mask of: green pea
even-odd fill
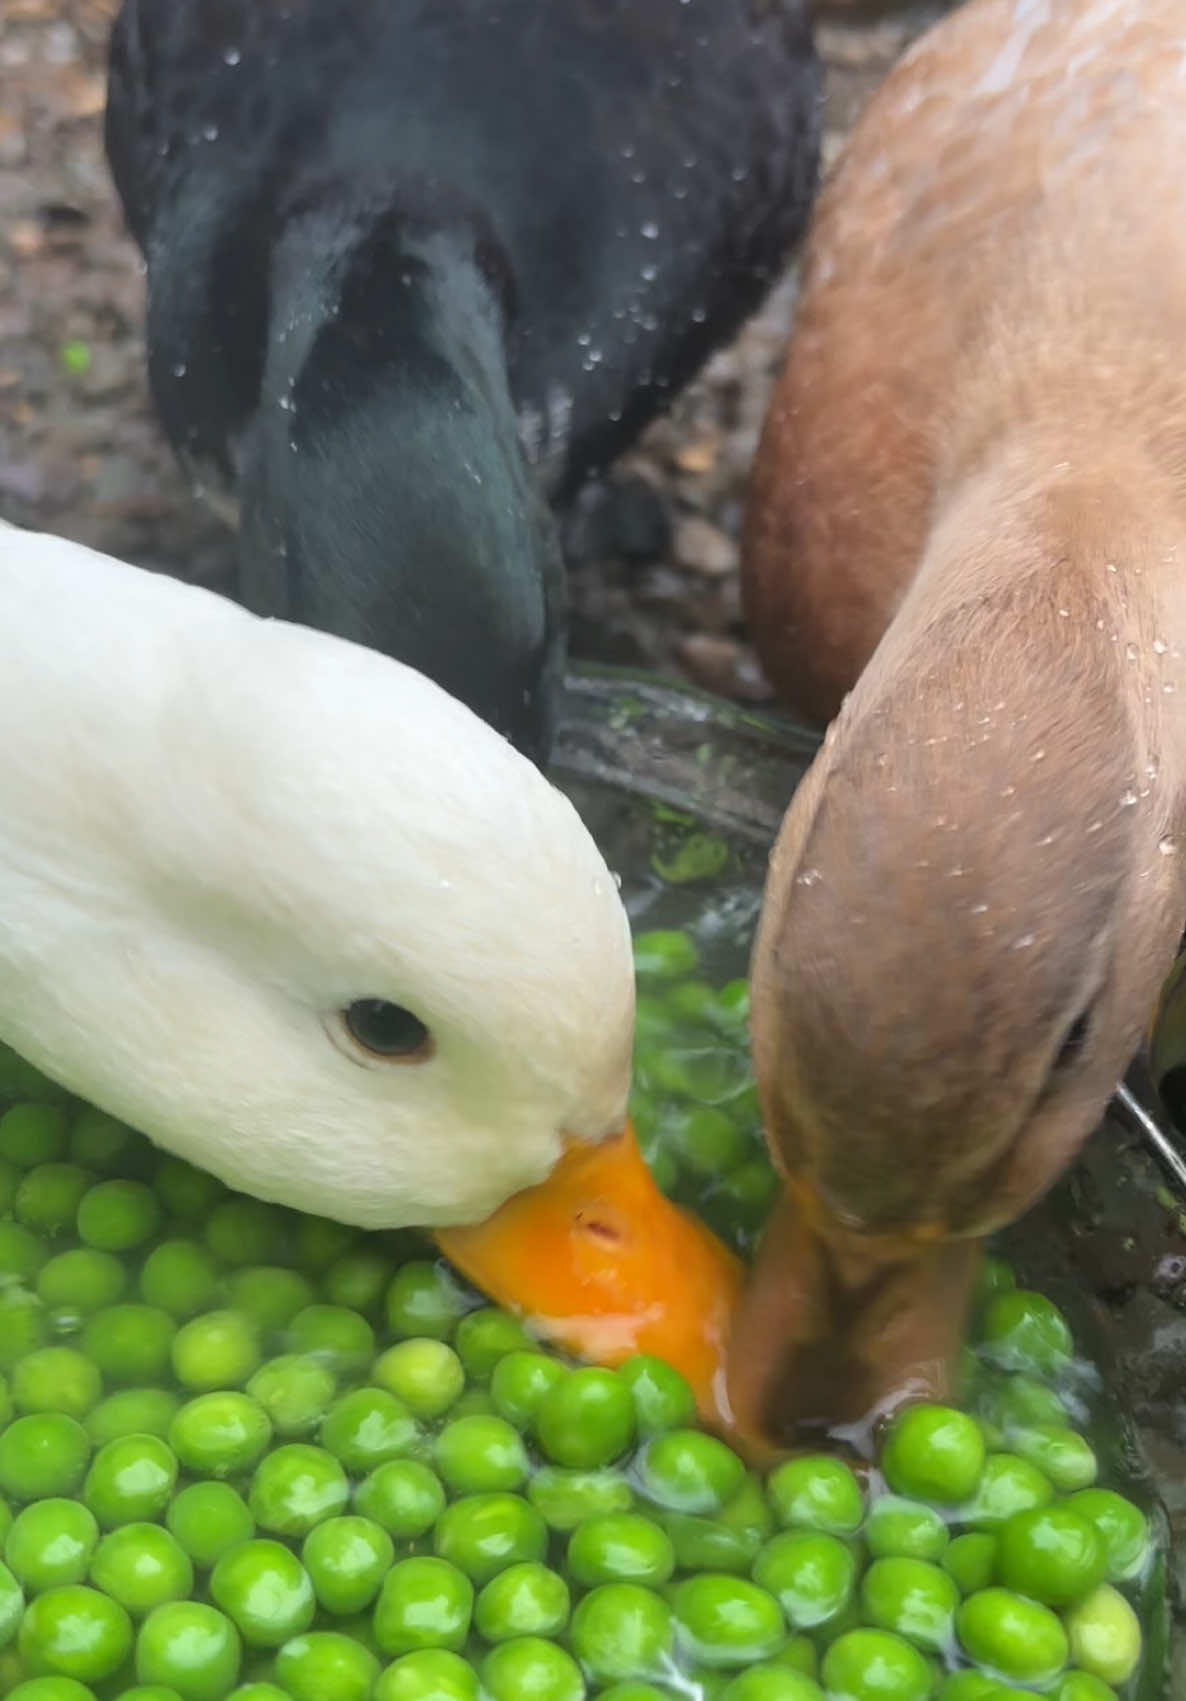
[[[866,1573],[861,1583],[861,1603],[867,1620],[879,1628],[897,1633],[927,1651],[942,1651],[953,1643],[955,1614],[960,1602],[959,1591],[950,1576],[933,1563],[906,1557],[877,1559]]]
[[[649,1441],[639,1456],[637,1470],[644,1492],[659,1504],[671,1509],[702,1514],[717,1512],[740,1485],[745,1475],[743,1463],[729,1448],[715,1438],[690,1429],[678,1429],[661,1434]]]
[[[1021,1692],[1006,1688],[981,1672],[969,1668],[965,1668],[948,1675],[940,1685],[936,1701],[1013,1701]]]
[[[373,1626],[376,1643],[383,1654],[393,1657],[421,1648],[436,1647],[456,1650],[462,1647],[469,1631],[475,1591],[469,1577],[455,1565],[440,1557],[418,1556],[401,1561],[387,1572],[376,1605]]]
[[[481,1687],[491,1701],[583,1701],[585,1690],[579,1669],[569,1655],[553,1644],[537,1637],[522,1637],[500,1643],[487,1654],[481,1665]]]
[[[246,1391],[264,1410],[277,1434],[286,1438],[309,1434],[317,1428],[333,1401],[336,1391],[336,1379],[330,1368],[318,1360],[296,1353],[275,1358],[262,1365],[248,1380]]]
[[[294,1229],[295,1261],[302,1269],[312,1272],[325,1272],[362,1238],[358,1229],[327,1219],[296,1212],[293,1218]]]
[[[772,1472],[767,1485],[770,1501],[779,1525],[812,1528],[839,1535],[851,1534],[859,1528],[864,1514],[860,1485],[850,1469],[842,1461],[823,1455],[810,1455],[786,1461]]]
[[[1110,1581],[1124,1581],[1136,1576],[1143,1568],[1150,1545],[1149,1525],[1145,1515],[1132,1503],[1111,1490],[1091,1488],[1072,1495],[1066,1503],[1069,1509],[1092,1526],[1103,1548],[1106,1567],[1105,1576]]]
[[[109,1180],[97,1184],[89,1189],[78,1204],[76,1218],[78,1239],[96,1249],[113,1253],[125,1252],[141,1245],[152,1237],[161,1222],[160,1202],[153,1191],[143,1183],[131,1180]]]
[[[857,1564],[852,1550],[835,1536],[812,1530],[790,1530],[775,1536],[760,1552],[753,1566],[753,1580],[778,1600],[790,1626],[810,1630],[833,1621],[848,1607],[853,1595]]]
[[[437,1476],[421,1461],[400,1458],[380,1465],[359,1484],[354,1495],[358,1511],[399,1540],[415,1539],[427,1533],[435,1524],[445,1505],[445,1492]]]
[[[158,1683],[175,1688],[184,1701],[220,1701],[237,1681],[241,1657],[240,1639],[231,1621],[214,1608],[201,1603],[177,1601],[157,1606],[146,1618],[137,1637],[135,1653],[136,1678],[141,1684]]]
[[[1069,1640],[1061,1622],[1048,1608],[1006,1589],[988,1588],[968,1597],[957,1611],[956,1626],[960,1642],[972,1660],[1018,1683],[1052,1684],[1067,1662]]]
[[[520,1487],[528,1475],[527,1455],[518,1431],[504,1419],[496,1416],[473,1416],[459,1418],[446,1425],[437,1438],[435,1449],[436,1468],[449,1489],[458,1495],[496,1491],[512,1491]]]
[[[500,1492],[466,1497],[447,1506],[438,1519],[432,1536],[435,1553],[461,1570],[479,1587],[512,1564],[543,1561],[547,1546],[547,1528],[538,1510],[520,1497]]]
[[[169,1431],[169,1443],[187,1471],[195,1475],[221,1477],[239,1474],[252,1469],[271,1441],[271,1423],[263,1407],[248,1395],[229,1391],[201,1395],[183,1405],[174,1418]]]
[[[520,1321],[497,1307],[483,1307],[462,1317],[455,1330],[454,1344],[470,1382],[487,1383],[498,1363],[508,1352],[532,1350],[535,1343]]]
[[[316,1524],[345,1511],[351,1488],[340,1462],[324,1449],[300,1443],[289,1443],[272,1451],[261,1461],[253,1477],[249,1497],[250,1510],[260,1528],[274,1534],[291,1537],[306,1535]]]
[[[98,1543],[90,1568],[90,1577],[95,1586],[116,1601],[134,1618],[141,1618],[165,1602],[185,1599],[193,1588],[193,1563],[173,1535],[156,1524],[132,1523],[110,1532]]]
[[[167,1527],[195,1564],[204,1569],[214,1566],[226,1552],[255,1536],[255,1522],[247,1505],[236,1490],[222,1482],[194,1483],[180,1491],[170,1503],[166,1516]]]
[[[370,1651],[352,1638],[338,1633],[321,1631],[295,1637],[281,1648],[275,1662],[277,1679],[290,1701],[361,1701],[369,1701],[380,1664]]]
[[[560,1575],[540,1564],[530,1562],[508,1567],[484,1586],[475,1603],[474,1618],[476,1631],[488,1642],[499,1642],[522,1636],[556,1636],[568,1622],[570,1603],[568,1585]]]
[[[142,1300],[183,1321],[213,1306],[218,1291],[218,1272],[213,1260],[206,1249],[193,1240],[174,1240],[161,1243],[150,1253],[140,1273],[139,1286]]]
[[[43,1241],[29,1230],[14,1222],[0,1222],[0,1280],[15,1280],[28,1284],[32,1282],[47,1259],[48,1251]]]
[[[587,1587],[613,1582],[629,1582],[653,1587],[667,1582],[675,1570],[675,1552],[669,1535],[651,1519],[624,1512],[592,1518],[578,1526],[569,1541],[566,1562],[567,1573],[578,1583]]]
[[[1064,1503],[1017,1514],[1000,1527],[997,1539],[996,1575],[1004,1587],[1053,1607],[1064,1607],[1085,1596],[1105,1578],[1106,1556],[1095,1528]]]
[[[59,1105],[44,1103],[15,1104],[0,1117],[0,1157],[21,1169],[31,1169],[40,1164],[57,1160],[65,1154],[68,1137],[68,1125],[66,1113]]]
[[[1115,1690],[1096,1676],[1082,1670],[1065,1674],[1053,1693],[1053,1701],[1118,1701]]]
[[[425,1336],[445,1340],[451,1337],[459,1320],[470,1307],[465,1295],[445,1266],[417,1260],[404,1265],[395,1275],[385,1297],[386,1320],[393,1333],[402,1338]]]
[[[11,1572],[29,1595],[37,1595],[49,1589],[84,1582],[99,1536],[96,1520],[86,1507],[73,1500],[56,1497],[35,1501],[18,1514],[8,1531],[4,1548],[4,1558]]]
[[[236,1626],[247,1645],[274,1649],[310,1627],[317,1611],[313,1585],[304,1567],[288,1548],[273,1540],[254,1538],[221,1555],[211,1572],[210,1589],[214,1602]]]
[[[669,982],[686,978],[694,974],[698,966],[698,954],[695,944],[688,934],[677,930],[651,930],[636,936],[634,942],[634,960],[636,976],[640,982]]]
[[[872,1558],[905,1557],[932,1561],[940,1559],[950,1541],[950,1533],[944,1521],[933,1509],[918,1502],[887,1495],[870,1508],[863,1535]]]
[[[418,1438],[418,1427],[410,1411],[397,1397],[382,1388],[362,1387],[342,1396],[332,1405],[321,1426],[320,1443],[340,1461],[351,1474],[362,1474],[389,1460],[409,1452]]]
[[[57,1162],[39,1165],[26,1173],[17,1186],[13,1206],[17,1219],[33,1231],[51,1236],[73,1228],[80,1201],[94,1180],[91,1173],[73,1164]]]
[[[522,1430],[532,1427],[540,1403],[549,1392],[571,1372],[557,1360],[539,1352],[511,1351],[500,1359],[493,1369],[490,1386],[493,1403],[499,1414]],[[428,1343],[408,1342],[405,1346],[426,1346]],[[393,1352],[403,1350],[398,1346]]]
[[[874,1629],[854,1629],[838,1637],[825,1652],[821,1671],[822,1685],[830,1701],[926,1701],[932,1690],[932,1672],[924,1656],[909,1643],[892,1633]]]
[[[153,1173],[153,1186],[169,1214],[184,1221],[205,1222],[226,1193],[222,1183],[209,1173],[196,1168],[178,1157],[162,1154],[157,1160]]]
[[[1033,1426],[1011,1432],[1010,1444],[1016,1453],[1038,1467],[1059,1492],[1067,1493],[1089,1487],[1095,1482],[1098,1472],[1098,1463],[1094,1452],[1087,1440],[1065,1424],[1054,1426]]]
[[[981,1418],[988,1417],[1009,1437],[1018,1430],[1036,1426],[1065,1427],[1067,1419],[1063,1402],[1055,1391],[1037,1379],[1019,1374],[998,1376],[982,1396]]]
[[[215,1206],[206,1220],[204,1233],[207,1246],[220,1263],[233,1266],[259,1265],[280,1261],[286,1240],[283,1215],[272,1205],[241,1195],[232,1195]]]
[[[328,1268],[323,1279],[324,1298],[332,1305],[362,1312],[371,1312],[380,1306],[393,1272],[391,1260],[376,1244],[365,1241],[350,1248]]]
[[[93,1589],[73,1583],[46,1591],[28,1604],[20,1626],[18,1647],[27,1668],[34,1675],[60,1675],[84,1683],[96,1683],[117,1671],[131,1652],[133,1637],[131,1621],[122,1606]]]
[[[21,1502],[71,1495],[82,1480],[90,1454],[90,1442],[86,1432],[76,1420],[64,1414],[47,1413],[18,1418],[0,1434],[0,1490]]]
[[[371,1382],[393,1393],[418,1420],[429,1421],[442,1416],[464,1391],[466,1381],[464,1368],[456,1351],[445,1342],[430,1338],[403,1340],[380,1355],[371,1367]]]
[[[325,1521],[311,1530],[302,1547],[302,1558],[321,1608],[340,1616],[360,1613],[373,1603],[384,1577],[394,1561],[394,1545],[388,1532],[374,1521],[363,1516],[344,1516]]]
[[[960,1510],[961,1520],[972,1529],[992,1530],[1019,1512],[1047,1505],[1053,1498],[1053,1488],[1049,1481],[1037,1467],[1024,1460],[1008,1454],[989,1454],[974,1496]]]
[[[674,1589],[672,1602],[681,1648],[694,1659],[711,1668],[746,1666],[768,1658],[777,1650],[785,1635],[784,1617],[777,1601],[765,1588],[733,1576],[704,1574],[686,1579]]]
[[[891,1488],[899,1494],[941,1505],[954,1505],[968,1499],[975,1490],[985,1465],[985,1446],[975,1420],[952,1408],[922,1403],[899,1413],[889,1429],[882,1456],[882,1469]]]
[[[772,1515],[756,1478],[746,1477],[739,1489],[713,1518],[669,1511],[662,1514],[661,1521],[674,1545],[678,1568],[684,1570],[707,1570],[748,1573],[773,1526]]]
[[[696,1421],[696,1408],[694,1396],[686,1380],[663,1360],[647,1355],[639,1355],[628,1360],[619,1368],[618,1375],[629,1390],[634,1404],[637,1432],[644,1440],[670,1430],[686,1429]]]
[[[598,1515],[629,1511],[634,1504],[633,1492],[625,1476],[619,1470],[573,1471],[546,1465],[534,1473],[527,1486],[528,1498],[550,1528],[559,1532],[569,1532],[586,1519]]]
[[[34,1352],[17,1363],[12,1372],[12,1399],[17,1410],[23,1413],[60,1412],[81,1420],[98,1401],[102,1393],[102,1379],[96,1366],[82,1354],[68,1347],[47,1347]]]
[[[16,1635],[25,1607],[24,1595],[20,1584],[7,1565],[0,1564],[0,1648],[6,1648]]]
[[[213,1310],[196,1316],[181,1326],[173,1339],[171,1357],[174,1376],[182,1387],[195,1393],[237,1387],[246,1382],[261,1362],[258,1335],[250,1319],[237,1311]]]
[[[39,1270],[36,1285],[37,1293],[46,1306],[54,1310],[86,1316],[116,1303],[126,1287],[127,1273],[123,1264],[113,1255],[84,1247],[68,1249],[52,1258]]]
[[[287,1344],[290,1352],[310,1354],[320,1357],[339,1375],[352,1377],[361,1374],[374,1356],[374,1332],[365,1318],[353,1312],[329,1305],[312,1305],[297,1314],[288,1327]]]
[[[131,1434],[148,1434],[167,1439],[171,1423],[180,1403],[177,1396],[166,1390],[155,1388],[130,1388],[113,1393],[91,1410],[86,1421],[86,1428],[94,1446],[103,1446],[108,1442]]]
[[[97,1365],[106,1381],[124,1384],[150,1384],[165,1375],[177,1327],[168,1313],[146,1305],[126,1303],[108,1306],[87,1318],[81,1333],[81,1349]]]
[[[227,1279],[227,1302],[230,1309],[250,1319],[261,1336],[270,1337],[286,1329],[298,1314],[312,1305],[315,1295],[311,1284],[300,1272],[282,1267],[265,1265],[240,1268],[233,1271]]]
[[[476,1672],[463,1657],[443,1649],[422,1649],[402,1656],[380,1674],[373,1693],[373,1701],[479,1701],[479,1684]]]
[[[995,1574],[997,1545],[995,1536],[987,1532],[969,1532],[953,1539],[942,1555],[941,1562],[963,1595],[968,1595],[986,1587],[991,1583]]]
[[[1020,1289],[1001,1291],[986,1305],[982,1327],[985,1350],[1003,1368],[1039,1378],[1049,1377],[1065,1370],[1073,1357],[1073,1339],[1062,1313],[1044,1295]]]
[[[95,1454],[82,1489],[85,1501],[103,1529],[110,1529],[127,1523],[156,1520],[163,1513],[173,1492],[178,1472],[178,1461],[169,1447],[157,1437],[149,1435],[130,1435],[109,1442]]]
[[[1140,1622],[1128,1601],[1112,1585],[1104,1583],[1098,1586],[1068,1611],[1065,1619],[1071,1657],[1080,1669],[1107,1684],[1118,1686],[1125,1684],[1139,1666],[1142,1647]]]
[[[147,1143],[128,1126],[94,1107],[85,1106],[76,1117],[69,1139],[69,1156],[74,1163],[89,1170],[111,1175],[120,1174],[126,1176],[135,1166]]]
[[[94,1691],[88,1686],[63,1676],[41,1676],[18,1683],[16,1687],[8,1692],[9,1701],[95,1701]]]
[[[732,1678],[721,1691],[721,1701],[825,1701],[824,1693],[810,1676],[778,1665],[767,1664],[756,1666]]]
[[[49,1320],[45,1308],[37,1297],[20,1286],[0,1286],[0,1370],[10,1369],[26,1355],[44,1344],[47,1337]]]
[[[586,1470],[608,1465],[628,1450],[635,1436],[634,1404],[628,1386],[612,1371],[582,1367],[561,1380],[542,1398],[535,1414],[535,1430],[540,1446],[552,1464]]]

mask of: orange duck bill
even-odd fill
[[[726,1386],[732,1421],[742,1443],[753,1452],[818,1445],[827,1440],[842,1441],[868,1456],[878,1419],[909,1398],[944,1399],[950,1395],[973,1278],[982,1252],[979,1241],[950,1239],[926,1226],[885,1235],[857,1232],[836,1221],[806,1186],[786,1184],[770,1215],[752,1273],[741,1298],[728,1345]]]
[[[623,1134],[601,1143],[572,1142],[545,1182],[516,1194],[481,1225],[437,1231],[436,1241],[447,1258],[485,1294],[525,1318],[544,1337],[580,1357],[611,1367],[638,1353],[657,1355],[683,1374],[693,1389],[702,1418],[715,1422],[720,1416],[724,1345],[741,1282],[742,1264],[705,1226],[667,1200],[654,1183],[629,1125]]]

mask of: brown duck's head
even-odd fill
[[[1003,595],[986,622],[959,611],[912,641],[892,634],[842,712],[787,815],[772,860],[752,976],[753,1049],[768,1141],[785,1181],[731,1335],[727,1387],[741,1432],[782,1444],[863,1422],[902,1395],[946,1393],[982,1237],[1022,1214],[1061,1172],[1096,1123],[1137,1046],[1182,929],[1182,879],[1155,773],[1111,650],[1068,647],[1040,591]]]

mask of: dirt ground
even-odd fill
[[[123,230],[100,148],[105,41],[116,0],[0,0],[0,515],[22,524],[64,534],[128,559],[215,583],[224,580],[233,556],[229,533],[191,495],[174,466],[149,409],[141,337],[143,273]],[[618,482],[645,481],[663,496],[670,535],[643,537],[629,559],[607,552],[593,502],[570,531],[574,594],[573,649],[577,656],[656,667],[751,703],[768,697],[740,623],[736,543],[747,472],[792,309],[793,279],[788,277],[733,347],[724,351],[613,475]],[[1143,1153],[1109,1124],[1025,1234],[1102,1304],[1115,1367],[1186,1555],[1186,1222]],[[944,7],[941,0],[876,13],[834,0],[821,17],[818,40],[828,68],[826,159],[831,158],[861,105],[907,42]],[[1186,1695],[1186,1657],[1178,1681]]]

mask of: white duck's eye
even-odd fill
[[[431,1039],[427,1027],[416,1015],[405,1007],[382,999],[367,998],[353,1001],[342,1013],[343,1022],[352,1039],[361,1047],[375,1056],[403,1061],[420,1061],[431,1053]]]

